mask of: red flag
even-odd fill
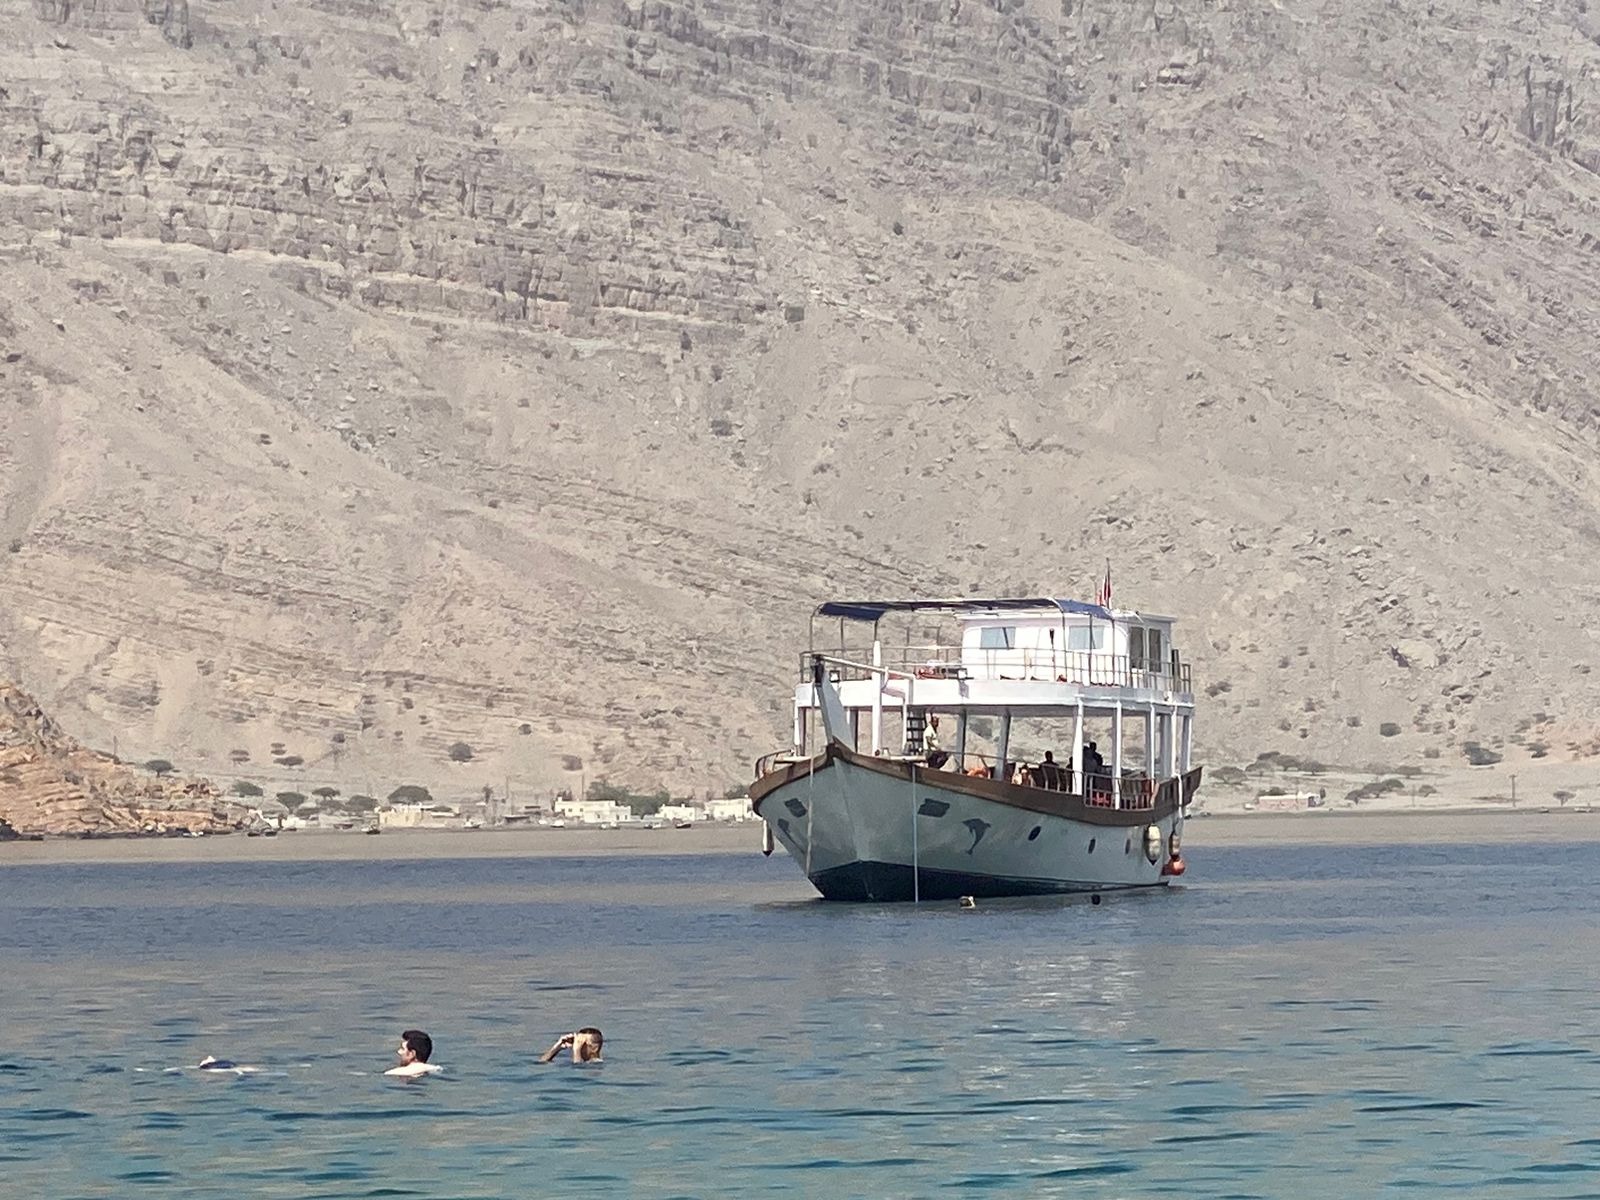
[[[1097,586],[1096,603],[1102,607],[1109,608],[1112,596],[1112,582],[1109,558],[1106,563],[1106,571],[1103,581]]]

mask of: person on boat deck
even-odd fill
[[[1060,790],[1063,784],[1061,767],[1055,762],[1052,751],[1046,750],[1037,772],[1039,785],[1044,788],[1052,790]]]
[[[603,1043],[603,1036],[600,1030],[594,1027],[585,1027],[572,1033],[563,1035],[545,1052],[539,1057],[539,1063],[549,1063],[564,1049],[571,1047],[573,1063],[578,1064],[600,1060]]]
[[[923,736],[923,746],[928,766],[932,769],[941,769],[951,757],[949,753],[939,748],[938,737],[938,715],[930,715]]]
[[[1098,750],[1096,742],[1091,741],[1087,745],[1084,760],[1084,769],[1086,773],[1096,775],[1103,774],[1105,769],[1105,760]]]
[[[384,1075],[412,1078],[439,1072],[442,1068],[429,1062],[433,1047],[431,1038],[423,1031],[413,1029],[404,1031],[401,1036],[401,1043],[397,1050],[400,1060],[399,1065],[386,1071]]]

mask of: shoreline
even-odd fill
[[[242,833],[197,838],[61,838],[0,843],[0,867],[17,866],[169,863],[462,860],[484,858],[592,858],[760,855],[760,822],[659,830],[595,829],[483,831],[447,830],[395,830],[376,838],[357,832],[295,832],[271,838],[246,838]],[[1314,810],[1295,812],[1215,811],[1192,817],[1184,825],[1185,848],[1199,856],[1205,849],[1273,845],[1370,846],[1380,844],[1523,844],[1551,840],[1600,842],[1600,810],[1577,809],[1450,807],[1440,805],[1421,809]]]

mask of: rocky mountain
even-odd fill
[[[1200,734],[1214,763],[1276,750],[1337,762],[1459,760],[1469,740],[1514,756],[1593,753],[1600,421],[1600,13],[1583,0],[986,0],[499,2],[0,0],[0,661],[87,737],[218,774],[469,790],[612,780],[719,788],[786,736],[785,697],[811,605],[833,593],[1087,593],[1110,558],[1119,602],[1174,613],[1208,696]]]

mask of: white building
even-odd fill
[[[657,815],[662,821],[677,822],[692,822],[705,818],[706,812],[700,805],[691,804],[668,803],[663,805],[658,811]]]
[[[734,798],[708,800],[704,806],[705,819],[712,821],[742,821],[756,819],[751,809],[751,802],[748,795]]]
[[[460,813],[454,806],[436,803],[432,804],[400,803],[378,810],[377,816],[380,828],[445,828],[457,826],[461,823]]]
[[[555,812],[558,817],[583,824],[596,824],[619,823],[632,818],[632,810],[625,805],[603,800],[563,800],[556,803]]]

